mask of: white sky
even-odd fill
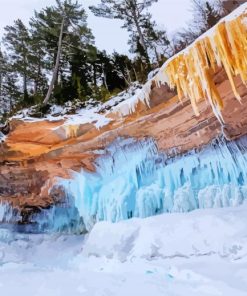
[[[115,50],[121,53],[128,53],[128,46],[127,42],[128,38],[128,34],[126,30],[120,28],[121,26],[121,21],[94,17],[88,10],[88,20],[89,26],[92,30],[95,37],[96,44],[100,49],[104,49],[111,53],[114,49]],[[190,14],[191,0],[159,0],[158,3],[153,4],[150,11],[153,15],[155,21],[162,27],[166,29],[170,33],[186,25],[186,23],[190,18]],[[3,36],[3,28],[7,25],[11,25],[15,19],[20,18],[27,24],[30,17],[33,16],[33,10],[39,10],[48,5],[55,3],[55,0],[0,0],[0,36]],[[86,8],[90,5],[95,4],[100,2],[100,0],[78,0]]]

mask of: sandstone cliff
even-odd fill
[[[146,84],[142,93],[131,102],[124,102],[109,111],[102,111],[98,113],[107,119],[102,126],[98,127],[94,119],[86,123],[85,120],[67,123],[65,118],[59,118],[55,121],[47,119],[39,120],[27,120],[16,118],[11,119],[8,133],[4,142],[0,144],[0,195],[1,201],[7,201],[15,207],[21,209],[23,222],[27,220],[30,212],[37,211],[41,208],[46,208],[63,198],[63,192],[58,188],[51,190],[55,184],[57,177],[70,178],[70,171],[78,171],[83,168],[89,171],[95,171],[94,163],[95,159],[104,153],[104,149],[118,137],[142,139],[151,138],[155,140],[159,150],[172,157],[177,154],[182,154],[193,149],[200,149],[208,144],[213,140],[222,135],[228,140],[237,139],[247,133],[247,89],[246,85],[247,77],[247,29],[246,24],[247,14],[246,5],[221,22],[207,34],[203,36],[187,49],[167,62],[156,76]]]

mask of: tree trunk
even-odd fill
[[[157,62],[158,66],[160,62],[160,57],[156,47],[155,45],[154,49]]]
[[[146,54],[146,58],[148,59],[147,62],[150,63],[148,53],[147,47],[145,42],[143,34],[141,30],[141,28],[139,24],[138,19],[136,12],[135,8],[134,10],[133,8],[133,16],[135,25],[140,39],[140,43],[142,46]]]
[[[27,100],[28,99],[27,84],[27,76],[28,75],[24,74],[23,79],[23,88],[24,100]]]
[[[39,91],[40,82],[41,74],[41,56],[39,53],[38,62],[38,67],[37,74],[34,84],[34,94],[36,95]]]
[[[60,58],[62,50],[62,42],[64,26],[65,21],[65,17],[63,17],[61,25],[60,34],[58,43],[58,47],[56,60],[55,67],[54,67],[52,79],[50,84],[49,87],[47,94],[43,102],[43,104],[47,104],[47,103],[49,100],[53,90],[55,82],[56,82],[57,78],[60,61]]]
[[[95,63],[93,63],[93,81],[95,88],[97,85],[97,80],[96,73],[97,71]]]
[[[107,79],[105,71],[103,65],[102,67],[103,79],[103,83],[108,92],[109,92],[109,89],[107,83]]]
[[[130,71],[127,66],[126,69],[127,71],[129,82],[130,85],[132,83],[132,79],[130,73]]]
[[[135,67],[133,67],[133,69],[135,76],[135,81],[139,81],[137,73],[135,69]]]
[[[147,49],[144,39],[142,32],[137,20],[135,20],[135,24],[137,29],[138,34],[140,38],[140,42],[143,47],[143,48],[147,54]]]
[[[3,75],[4,74],[0,73],[0,98],[2,95],[2,82],[3,78],[2,80]]]

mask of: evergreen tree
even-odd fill
[[[47,7],[40,12],[35,14],[35,18],[31,19],[31,25],[36,34],[40,40],[45,40],[47,49],[50,56],[50,63],[52,67],[52,77],[44,103],[47,103],[52,93],[58,82],[59,74],[62,74],[61,67],[68,69],[69,65],[68,63],[69,57],[73,56],[73,52],[75,48],[82,51],[87,51],[89,45],[94,41],[90,29],[88,29],[86,20],[87,18],[85,11],[77,1],[67,0],[62,1],[56,0],[56,6]],[[60,82],[64,81],[62,75],[60,78]]]
[[[39,38],[31,31],[30,47],[29,56],[29,65],[31,72],[30,79],[31,79],[33,83],[31,92],[32,92],[34,99],[35,102],[37,98],[41,98],[44,96],[47,89],[47,85],[46,70],[47,67],[46,60],[47,51],[45,49],[45,44],[44,40],[39,40]]]
[[[6,74],[6,63],[2,52],[0,49],[0,99],[2,96],[2,91],[4,80],[4,78]]]
[[[12,66],[8,63],[7,58],[8,57],[4,55],[0,49],[0,98],[1,110],[0,114],[6,113],[11,111],[13,107],[17,104],[21,96],[21,94],[18,89],[17,84],[17,80],[18,78],[16,73],[12,71]]]
[[[144,39],[147,45],[149,56],[154,60],[155,58],[158,64],[161,60],[161,55],[165,53],[168,55],[169,48],[170,46],[170,42],[167,36],[166,31],[157,29],[157,24],[153,21],[151,21],[151,14],[150,16],[143,24],[143,33]],[[139,37],[137,35],[133,34],[129,43],[131,46],[131,52],[139,54],[140,57],[145,56],[145,52],[143,50],[142,46],[141,46]]]
[[[25,101],[28,97],[28,89],[27,87],[31,72],[29,66],[29,60],[30,40],[30,36],[28,31],[26,27],[21,20],[17,19],[19,20],[14,21],[14,25],[5,27],[4,42],[5,46],[8,51],[9,59],[11,62],[13,71],[19,74],[23,79],[23,95]]]
[[[113,19],[119,19],[124,21],[123,28],[125,28],[131,33],[132,39],[138,39],[138,43],[141,48],[142,46],[141,52],[142,50],[143,54],[149,64],[148,45],[145,39],[144,32],[147,21],[150,19],[150,14],[146,11],[153,3],[159,1],[157,0],[101,0],[101,3],[97,6],[91,6],[90,8],[93,13],[97,16]]]

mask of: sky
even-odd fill
[[[88,16],[88,22],[89,26],[92,30],[95,37],[95,42],[97,47],[102,50],[105,49],[109,54],[115,50],[120,53],[128,54],[128,33],[125,29],[121,29],[121,21],[95,17],[89,10],[87,10]],[[150,11],[159,27],[167,30],[168,34],[171,34],[180,28],[184,27],[191,17],[190,9],[191,5],[191,0],[159,0],[158,3],[153,4]],[[55,3],[55,0],[0,0],[0,37],[3,36],[3,28],[7,25],[11,25],[15,19],[20,18],[27,25],[28,21],[33,15],[34,10],[39,10],[44,7]],[[100,2],[100,0],[78,0],[86,9],[90,5],[96,4]]]

